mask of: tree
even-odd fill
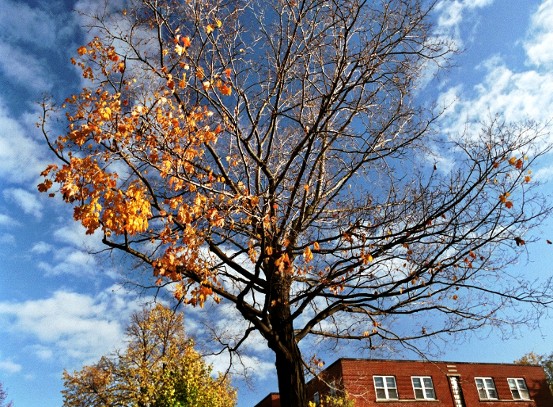
[[[532,310],[551,302],[551,281],[527,282],[523,274],[504,268],[519,256],[529,238],[527,232],[550,211],[531,180],[530,167],[550,147],[538,148],[547,128],[535,123],[512,124],[493,117],[479,129],[452,139],[438,131],[435,110],[418,104],[415,94],[429,65],[441,66],[451,51],[447,42],[433,37],[429,9],[418,0],[343,0],[276,0],[262,1],[214,0],[133,0],[124,11],[109,3],[101,14],[90,16],[95,39],[78,49],[73,63],[80,67],[90,86],[66,100],[67,128],[54,140],[47,125],[51,107],[44,104],[43,134],[59,162],[46,167],[39,190],[61,193],[62,199],[74,206],[74,217],[91,233],[100,232],[107,247],[130,255],[152,268],[158,285],[173,283],[175,296],[186,304],[202,306],[208,298],[232,304],[248,324],[243,336],[227,346],[235,351],[251,333],[258,331],[274,354],[282,405],[305,406],[305,368],[309,366],[299,346],[309,338],[356,341],[369,350],[388,343],[416,347],[419,340],[441,334],[451,334],[508,322],[515,326],[533,319]],[[452,167],[437,168],[431,154],[446,154]],[[508,314],[511,305],[532,304],[516,314]]]
[[[543,355],[537,354],[533,352],[529,352],[521,357],[521,358],[514,361],[514,363],[524,365],[538,365],[543,367],[550,390],[553,394],[553,353],[547,355]]]
[[[7,393],[3,387],[3,385],[0,381],[0,407],[13,407],[13,403],[11,402],[7,402]]]
[[[194,349],[193,342],[185,337],[182,316],[158,304],[153,309],[133,315],[131,323],[127,329],[128,344],[124,352],[118,352],[112,357],[102,357],[97,363],[72,374],[65,371],[63,375],[65,388],[62,392],[65,407],[121,406],[154,407],[227,407],[234,406],[236,394],[224,376],[213,378],[211,369]]]

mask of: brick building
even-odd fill
[[[339,359],[323,371],[318,377],[311,380],[307,385],[309,399],[318,403],[328,394],[342,394],[345,390],[355,401],[355,407],[479,407],[553,407],[553,396],[549,390],[544,371],[541,367],[509,364],[450,362]],[[255,407],[280,407],[278,393],[271,393],[260,402]]]

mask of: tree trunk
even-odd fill
[[[281,407],[306,407],[308,402],[306,392],[302,360],[301,354],[295,341],[290,344],[291,348],[284,351],[281,349],[275,350],[276,360],[275,364],[276,366]],[[282,347],[282,343],[279,345]]]
[[[270,294],[269,298],[270,304],[269,317],[272,329],[271,335],[267,338],[269,347],[274,351],[280,398],[280,407],[307,407],[307,399],[301,351],[296,341],[289,301],[291,280],[287,273],[277,272],[278,268],[274,266],[269,290]]]

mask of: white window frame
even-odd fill
[[[329,388],[329,392],[331,397],[335,397],[337,395],[337,391],[336,382],[334,379],[333,381],[331,381]]]
[[[412,376],[411,378],[415,399],[420,400],[436,400],[436,396],[432,378],[431,376]],[[422,397],[417,397],[417,389],[422,393]],[[415,381],[418,381],[418,385],[416,385]]]
[[[512,396],[514,400],[531,400],[530,396],[529,391],[524,378],[508,378],[507,380]]]
[[[396,381],[395,376],[389,376],[375,375],[373,377],[373,381],[377,400],[399,400],[399,394],[397,389],[397,385]],[[383,384],[382,386],[377,385],[377,379],[381,379]],[[385,397],[379,397],[379,390],[383,391]],[[393,386],[388,384],[388,380],[393,381]]]
[[[320,406],[320,396],[319,392],[315,392],[313,395],[313,401],[316,407]]]
[[[475,377],[475,381],[480,400],[498,400],[498,395],[495,384],[493,378],[489,377]]]

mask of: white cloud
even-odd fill
[[[46,92],[52,89],[52,81],[47,75],[45,70],[46,62],[37,58],[36,55],[27,52],[13,45],[5,43],[0,43],[0,71],[11,83],[20,85],[26,89],[31,90],[37,93]]]
[[[1,331],[16,331],[35,339],[35,343],[31,348],[37,356],[42,359],[59,358],[76,361],[80,363],[92,363],[102,355],[109,353],[123,344],[124,328],[130,316],[139,306],[135,298],[126,292],[114,286],[95,296],[68,291],[59,290],[48,298],[18,302],[0,302],[0,316],[4,316],[6,326],[1,327]]]
[[[0,360],[0,372],[4,372],[8,374],[18,373],[22,370],[22,366],[8,359],[4,360]]]
[[[53,250],[54,248],[52,245],[42,241],[35,243],[31,249],[31,252],[38,254],[44,254],[49,252]]]
[[[0,7],[1,11],[0,16],[0,30],[2,37],[10,41],[17,41],[35,44],[42,48],[54,46],[56,29],[62,26],[59,22],[55,21],[52,14],[38,8],[33,8],[23,2],[6,0],[0,0]]]
[[[52,264],[42,261],[38,263],[38,268],[46,273],[44,274],[49,277],[63,275],[71,275],[83,277],[90,277],[96,275],[98,268],[98,264],[94,255],[75,248],[67,247],[60,247],[53,251]]]
[[[525,44],[529,63],[526,69],[516,70],[510,67],[501,55],[496,55],[483,62],[476,69],[484,72],[483,80],[471,89],[465,89],[460,86],[456,86],[445,90],[440,96],[440,106],[450,106],[441,122],[441,130],[452,135],[463,133],[471,125],[476,125],[480,122],[496,115],[508,122],[519,122],[527,120],[534,120],[538,122],[549,122],[553,116],[553,72],[547,69],[546,63],[553,62],[553,16],[553,0],[546,0],[532,17],[533,27]],[[541,43],[548,38],[552,39],[546,44]],[[543,139],[546,143],[552,141]]]
[[[0,242],[1,244],[10,245],[14,245],[16,241],[15,236],[12,234],[7,233],[4,233],[0,234]]]
[[[85,247],[91,250],[97,251],[105,247],[101,241],[101,233],[97,233],[92,235],[87,235],[86,230],[81,224],[75,221],[70,221],[54,231],[53,236],[57,242],[66,244],[75,247]]]
[[[22,183],[35,180],[40,172],[44,169],[45,165],[40,157],[40,152],[44,150],[33,138],[29,136],[25,127],[15,119],[8,114],[6,109],[0,101],[0,180],[5,180],[11,183]]]
[[[537,66],[550,65],[553,63],[553,0],[544,0],[536,12],[532,17],[531,23],[530,38],[524,44],[526,52],[529,58],[529,62]]]
[[[51,348],[41,345],[36,345],[31,347],[32,351],[36,356],[39,359],[45,361],[52,360],[54,356],[54,352]]]
[[[441,37],[444,36],[450,37],[459,47],[462,43],[459,28],[464,18],[467,11],[472,11],[476,9],[488,6],[492,4],[494,0],[441,0],[436,5],[434,10],[437,12],[437,21],[436,34]]]
[[[36,218],[41,218],[42,216],[43,205],[38,199],[37,193],[31,193],[23,189],[17,188],[9,188],[2,191],[5,198],[14,203],[22,209],[25,214],[32,215]]]
[[[0,212],[0,227],[11,227],[19,225],[19,224],[16,220],[9,216],[5,214],[1,214]]]

